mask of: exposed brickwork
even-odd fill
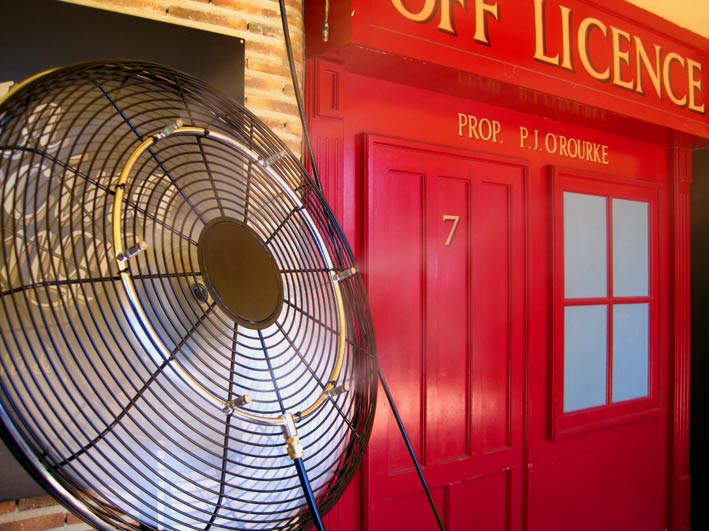
[[[22,499],[17,501],[3,502],[0,511],[0,531],[41,531],[65,528],[70,517],[72,523],[78,522],[66,509],[59,505],[50,496],[41,496],[34,498]],[[81,528],[88,529],[90,528],[82,523]]]
[[[51,514],[46,514],[24,518],[22,513],[18,513],[20,518],[12,522],[0,523],[0,531],[31,531],[46,530],[58,527],[63,526],[65,521],[65,515],[63,511]]]
[[[81,519],[74,515],[70,513],[68,513],[66,517],[66,523],[67,525],[71,525],[82,524],[83,522]]]
[[[248,108],[274,130],[296,154],[300,155],[302,133],[294,97],[282,31],[278,0],[68,0],[75,3],[203,29],[242,38],[246,42],[245,89],[245,102]],[[297,68],[302,90],[304,45],[302,0],[285,0],[294,55],[298,64]]]
[[[52,498],[48,496],[40,496],[40,497],[0,502],[0,531],[93,531],[93,528],[71,513],[65,508],[60,505]]]
[[[19,511],[24,511],[46,507],[52,506],[56,503],[54,499],[50,496],[41,496],[39,497],[20,499],[17,503],[17,507]]]
[[[245,85],[245,102],[248,108],[277,133],[296,154],[300,154],[302,133],[292,87],[280,20],[278,0],[69,0],[75,3],[189,26],[243,38],[246,44]],[[86,531],[92,529],[49,497],[44,497],[0,502],[0,531]],[[303,34],[303,11],[302,0],[286,0],[290,33],[302,90],[304,45]]]

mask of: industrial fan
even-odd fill
[[[47,490],[90,523],[98,528],[188,530],[193,529],[293,530],[307,528],[313,521],[313,502],[324,512],[335,504],[362,459],[371,430],[376,398],[377,371],[370,317],[362,280],[342,232],[312,179],[279,139],[250,113],[191,76],[151,63],[119,61],[68,66],[34,77],[14,90],[0,105],[1,266],[0,271],[0,428],[6,443]]]

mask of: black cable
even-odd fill
[[[322,191],[322,186],[312,144],[306,120],[303,101],[300,90],[293,55],[285,5],[285,0],[279,0],[280,10],[286,48],[294,91],[303,131],[303,137],[306,143],[309,158],[314,179],[319,190]]]
[[[423,487],[430,505],[438,524],[440,531],[445,531],[444,525],[428,485],[425,478],[421,467],[409,438],[389,387],[380,364],[378,365],[379,377],[383,389],[391,407],[396,421],[409,453],[417,472],[420,481]]]
[[[312,490],[302,458],[297,458],[293,459],[306,499],[307,504],[315,527],[317,531],[326,531],[317,506],[314,494]]]

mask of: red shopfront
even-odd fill
[[[365,274],[375,322],[379,357],[448,530],[564,531],[689,529],[689,188],[692,180],[691,151],[709,139],[706,105],[709,42],[631,6],[606,0],[353,0],[333,2],[305,2],[308,55],[307,92],[310,122],[325,192],[343,224]],[[388,406],[382,398],[363,471],[327,519],[328,530],[425,530],[437,528]],[[321,40],[324,20],[329,24],[328,43]]]

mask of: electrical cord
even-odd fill
[[[312,144],[311,139],[307,125],[303,102],[296,71],[291,42],[285,4],[285,0],[279,0],[281,18],[283,29],[286,48],[293,87],[302,126],[303,136],[305,141],[313,175],[316,184],[319,190],[322,191],[322,186]]]

